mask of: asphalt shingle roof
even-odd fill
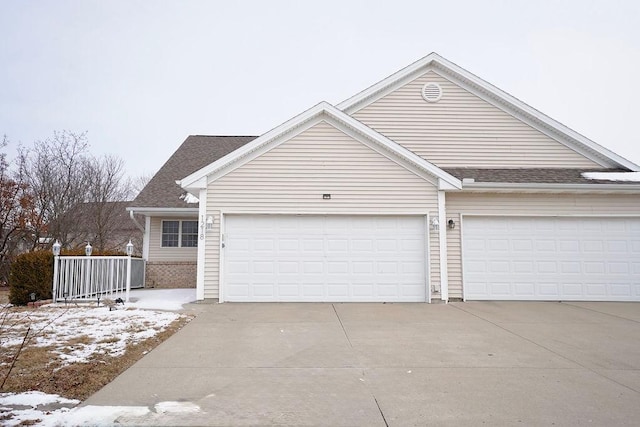
[[[208,165],[256,138],[256,136],[218,136],[190,135],[159,170],[133,201],[128,204],[133,207],[190,208],[198,207],[197,203],[187,203],[183,200],[185,192],[175,182]],[[588,172],[626,172],[626,169],[592,169],[556,168],[519,168],[505,169],[463,168],[445,168],[444,170],[459,179],[472,178],[477,182],[510,183],[546,183],[569,184],[612,184],[610,180],[593,180],[584,178],[581,173]],[[633,184],[633,182],[616,182],[621,183]]]
[[[602,180],[587,179],[583,177],[581,173],[588,172],[629,172],[625,169],[592,169],[556,168],[527,168],[505,169],[460,168],[445,168],[444,170],[459,179],[472,178],[477,182],[508,183],[544,183],[567,184],[637,184],[637,182]]]
[[[198,208],[198,203],[190,204],[181,199],[185,192],[175,182],[206,166],[256,138],[256,136],[216,136],[190,135],[153,177],[129,206],[136,207]]]

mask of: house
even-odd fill
[[[322,102],[257,138],[189,137],[128,210],[146,215],[144,254],[151,267],[189,263],[199,298],[226,301],[344,301],[579,300],[640,301],[640,182],[629,180],[640,167],[581,135],[440,56],[433,53],[337,105]],[[192,151],[185,148],[187,143],[197,145]]]
[[[186,192],[177,184],[176,180],[193,173],[235,150],[256,137],[254,136],[208,136],[197,135],[189,136],[152,178],[131,203],[127,209],[130,215],[144,215],[144,223],[139,226],[144,232],[142,248],[142,255],[146,262],[145,286],[150,287],[170,288],[181,287],[196,287],[196,266],[199,229],[197,198]]]
[[[132,201],[111,201],[109,202],[88,202],[77,204],[64,214],[63,219],[67,225],[61,228],[65,230],[64,237],[60,234],[60,238],[66,249],[83,248],[89,241],[95,252],[125,252],[127,243],[131,241],[134,246],[134,256],[140,256],[143,239],[142,233],[130,219],[125,209]],[[42,243],[50,247],[52,238],[42,238]],[[61,230],[52,223],[51,228]]]

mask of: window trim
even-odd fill
[[[160,223],[160,249],[174,249],[178,248],[193,249],[197,248],[198,245],[192,246],[183,246],[183,222],[195,222],[197,225],[197,219],[162,219]],[[165,246],[163,241],[164,229],[164,222],[178,222],[178,246]],[[175,233],[171,233],[172,235]]]

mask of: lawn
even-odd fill
[[[0,388],[0,425],[47,425],[94,393],[186,324],[192,317],[170,311],[149,309],[155,305],[165,309],[161,302],[150,297],[151,293],[144,294],[149,297],[136,303],[120,305],[117,310],[110,311],[107,307],[93,303],[88,305],[64,304],[43,306],[38,308],[10,307],[6,301],[6,291],[0,290]]]

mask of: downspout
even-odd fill
[[[139,230],[143,233],[145,232],[145,228],[138,222],[134,215],[134,211],[130,210],[132,211],[129,211],[130,215],[130,217]]]

